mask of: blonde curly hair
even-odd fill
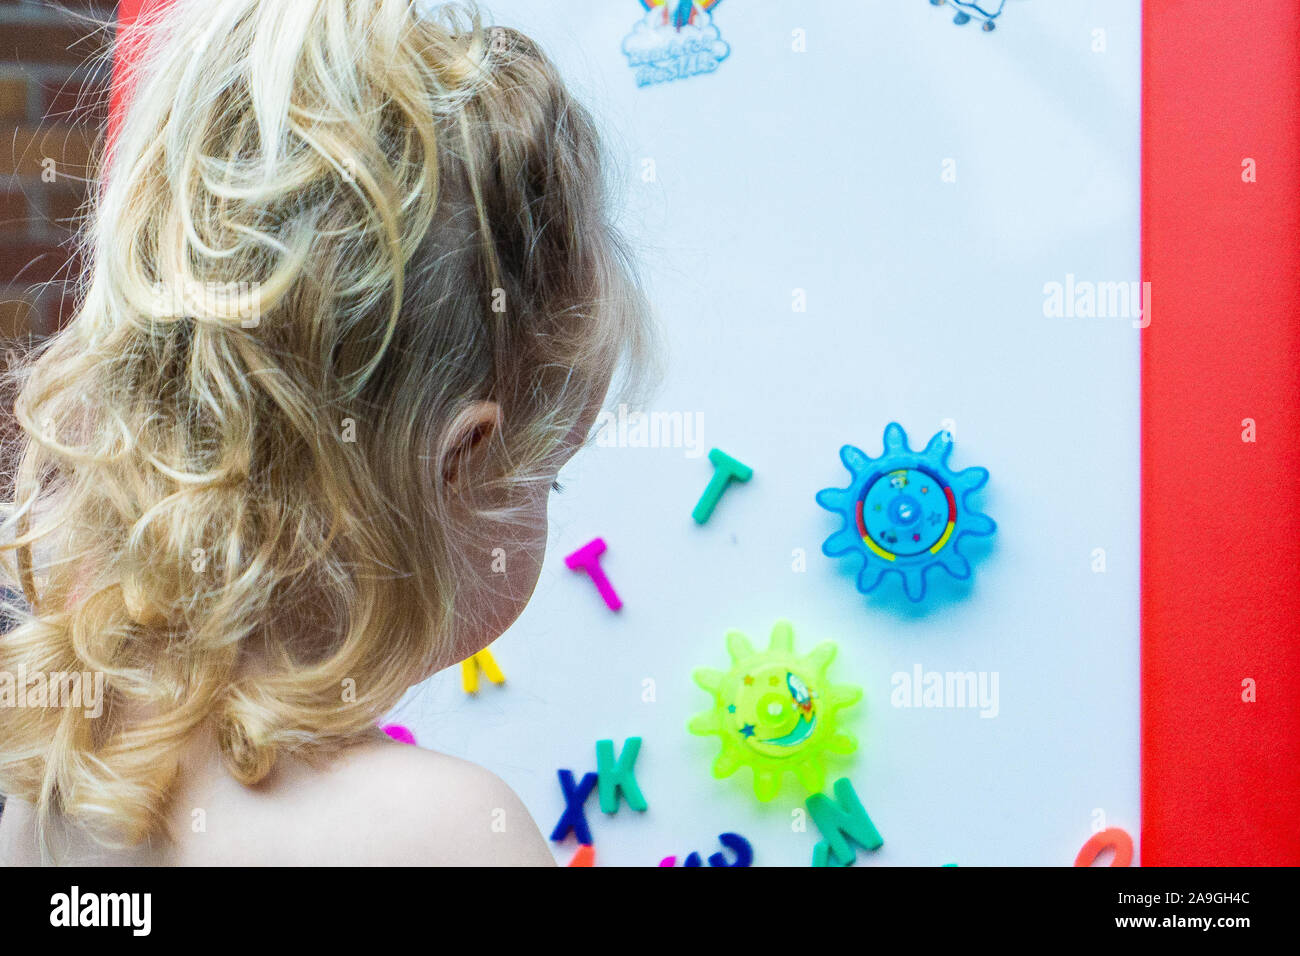
[[[182,0],[121,37],[143,52],[133,68],[132,96],[86,224],[79,308],[68,327],[35,349],[17,371],[15,414],[24,432],[10,449],[14,495],[3,522],[4,573],[25,599],[8,602],[17,624],[0,639],[0,671],[105,674],[105,710],[97,719],[74,707],[0,708],[0,791],[34,804],[40,833],[56,813],[110,846],[131,846],[161,829],[183,749],[200,727],[212,726],[228,771],[245,784],[262,780],[282,753],[311,756],[340,749],[367,733],[411,683],[456,659],[451,634],[457,588],[472,550],[457,540],[447,473],[450,429],[476,401],[493,400],[502,408],[484,467],[474,477],[476,512],[508,524],[510,489],[543,479],[586,408],[599,403],[614,369],[638,366],[650,333],[644,306],[608,214],[598,138],[589,115],[570,97],[551,62],[521,33],[482,25],[477,11],[458,5],[424,11],[407,0]]]

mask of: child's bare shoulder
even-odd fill
[[[24,802],[9,798],[0,814],[0,867],[28,866],[39,864],[39,856],[35,852],[36,848],[34,840],[24,839],[32,829],[32,811]]]
[[[555,865],[549,849],[519,797],[497,775],[472,763],[419,747],[383,742],[355,747],[322,771],[290,770],[277,787],[290,805],[302,801],[314,809],[308,814],[332,830],[333,858],[319,861],[339,864],[504,866]]]
[[[384,741],[358,745],[322,768],[285,758],[264,783],[247,788],[225,775],[216,762],[184,772],[172,806],[172,841],[152,840],[130,851],[107,851],[76,831],[57,826],[56,861],[86,865],[193,865],[248,866],[275,865],[554,866],[554,859],[526,808],[501,778],[474,764],[421,748]],[[41,863],[31,807],[11,799],[0,818],[0,866],[35,865]]]

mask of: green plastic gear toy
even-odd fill
[[[795,653],[792,624],[779,620],[772,629],[768,650],[758,653],[745,635],[737,631],[727,633],[727,648],[733,664],[728,672],[701,668],[693,673],[695,683],[713,696],[713,707],[692,717],[687,729],[697,736],[719,736],[723,745],[711,771],[718,780],[732,775],[744,764],[752,767],[754,793],[760,801],[769,801],[777,794],[785,773],[790,772],[811,792],[821,792],[825,782],[824,754],[850,754],[858,747],[855,738],[838,727],[839,712],[861,700],[862,689],[853,685],[831,685],[827,672],[838,650],[833,642],[824,642],[802,657]]]

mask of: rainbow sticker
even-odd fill
[[[937,554],[949,540],[957,521],[957,508],[952,488],[935,472],[923,466],[876,473],[869,478],[857,503],[855,512],[859,534],[866,546],[883,559],[893,562],[898,557],[913,557],[924,553]]]
[[[645,87],[714,71],[730,54],[730,46],[722,39],[711,12],[721,0],[640,0],[644,15],[623,42],[622,49],[634,71],[638,86]]]

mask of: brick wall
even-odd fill
[[[5,341],[53,332],[68,315],[72,299],[65,281],[78,267],[68,256],[78,211],[96,174],[91,162],[102,140],[111,68],[106,56],[116,4],[102,0],[0,0],[0,338]]]

